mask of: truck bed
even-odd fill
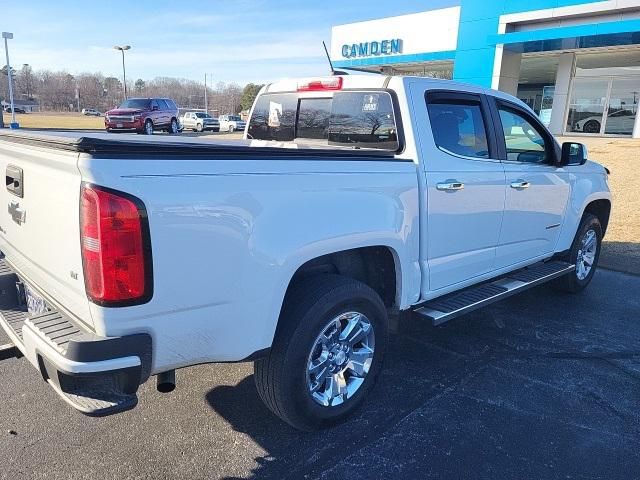
[[[0,140],[15,143],[95,155],[106,155],[119,157],[123,155],[162,155],[212,159],[216,157],[233,158],[255,156],[262,158],[297,158],[310,156],[314,158],[347,159],[351,160],[380,158],[387,160],[394,157],[394,153],[382,150],[351,148],[336,146],[316,146],[291,143],[280,143],[249,140],[206,139],[202,138],[164,135],[142,136],[101,132],[41,130],[24,130],[20,131],[0,131]]]

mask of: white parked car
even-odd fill
[[[95,109],[89,108],[84,108],[80,111],[83,115],[92,116],[98,116],[98,117],[102,116],[102,113]]]
[[[176,369],[204,363],[253,361],[257,391],[272,412],[296,428],[312,430],[350,418],[369,393],[380,374],[388,343],[389,315],[409,310],[436,325],[549,280],[566,292],[580,292],[594,276],[612,205],[606,169],[588,159],[583,144],[558,144],[529,107],[508,94],[450,81],[418,77],[352,76],[280,81],[262,90],[253,107],[244,142],[177,137],[116,137],[101,133],[9,131],[0,133],[0,168],[6,172],[5,209],[0,211],[0,324],[14,345],[0,349],[0,357],[22,353],[66,402],[87,415],[108,415],[135,407],[139,385],[155,374],[160,392],[174,389]]]
[[[205,112],[195,111],[193,112],[186,112],[179,120],[183,129],[189,129],[195,131],[202,132],[207,130],[214,131],[220,131],[220,124],[218,120]]]
[[[606,133],[617,134],[631,134],[633,130],[636,115],[633,111],[626,109],[621,109],[610,113],[607,117],[605,127]],[[577,132],[592,133],[600,133],[601,127],[602,115],[585,117],[575,123],[573,131]]]
[[[220,123],[220,132],[226,132],[243,131],[246,126],[246,122],[242,120],[240,116],[236,115],[221,115],[218,119]]]

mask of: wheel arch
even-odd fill
[[[401,260],[396,249],[388,245],[369,245],[322,253],[315,255],[311,258],[300,259],[290,271],[283,290],[275,291],[274,320],[270,333],[272,342],[280,325],[281,312],[294,286],[301,280],[313,276],[327,274],[336,274],[361,281],[369,286],[380,295],[387,309],[392,310],[397,309],[402,299],[402,273]],[[379,276],[379,270],[384,273]]]
[[[396,251],[391,247],[384,245],[375,245],[354,248],[327,253],[310,259],[299,265],[289,280],[284,298],[285,302],[288,293],[298,280],[314,275],[331,274],[336,274],[360,281],[368,285],[379,294],[387,308],[397,308],[400,303],[402,282],[402,274],[400,260]]]
[[[592,201],[585,206],[581,219],[582,217],[583,219],[585,214],[592,214],[597,217],[602,227],[602,232],[603,236],[605,235],[608,225],[610,219],[611,207],[611,201],[608,199],[598,199]]]

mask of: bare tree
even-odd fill
[[[16,91],[26,98],[32,98],[38,101],[41,110],[66,111],[82,108],[94,108],[104,111],[115,107],[123,100],[122,82],[117,77],[106,77],[100,73],[85,72],[74,76],[65,71],[34,70],[28,65],[24,65],[19,72],[13,72],[16,83]],[[139,79],[127,85],[129,91],[140,97],[171,97],[179,107],[204,109],[204,84],[193,80],[168,77],[157,77],[150,80]],[[208,107],[221,113],[236,113],[240,111],[243,89],[235,83],[227,84],[220,81],[214,88],[207,87]],[[0,99],[8,97],[8,83],[5,67],[0,73]]]

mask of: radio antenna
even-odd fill
[[[323,40],[322,42],[327,59],[330,67],[331,73],[333,75],[337,74],[336,73],[336,71],[334,69],[330,56],[325,42]]]
[[[330,67],[331,73],[333,75],[348,75],[348,73],[343,71],[335,70],[332,62],[325,42],[323,40],[322,42],[327,59]]]

